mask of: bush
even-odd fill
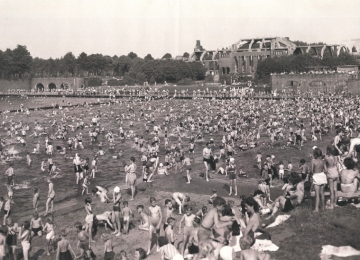
[[[122,81],[121,81],[117,79],[110,79],[107,81],[107,85],[110,86],[120,86]]]
[[[193,85],[194,83],[195,82],[191,79],[187,78],[183,79],[182,79],[176,83],[179,85]]]
[[[214,81],[214,77],[210,74],[205,77],[205,82],[209,83],[213,83]]]
[[[90,87],[95,86],[102,86],[102,79],[93,77],[94,78],[90,78],[86,79],[87,84],[86,85]]]

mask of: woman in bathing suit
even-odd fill
[[[313,153],[314,159],[312,159],[311,164],[311,171],[313,174],[313,183],[315,190],[315,194],[316,198],[315,203],[315,208],[314,212],[318,212],[320,201],[321,203],[321,208],[324,210],[325,206],[324,185],[327,184],[327,179],[325,173],[324,174],[325,168],[325,163],[322,159],[322,153],[321,149],[317,148],[315,148]]]
[[[29,260],[29,251],[31,246],[30,241],[31,237],[31,233],[29,229],[30,227],[30,222],[28,221],[24,221],[19,233],[19,238],[21,241],[22,248],[24,259],[25,260]]]
[[[156,199],[153,197],[150,198],[150,202],[151,206],[149,208],[150,213],[149,218],[150,225],[149,228],[149,238],[148,249],[147,254],[150,254],[151,250],[152,238],[152,236],[155,230],[156,236],[157,251],[158,249],[159,251],[157,238],[160,234],[160,225],[162,221],[162,212],[160,206],[156,205]]]
[[[136,179],[137,179],[136,172],[135,158],[133,156],[130,158],[131,164],[128,166],[127,171],[127,185],[131,186],[130,187],[132,196],[130,200],[134,200],[135,189]]]
[[[87,225],[87,229],[89,236],[89,240],[88,245],[89,243],[89,248],[91,248],[92,236],[93,222],[94,216],[92,210],[91,204],[92,200],[91,198],[87,197],[84,202],[85,202],[85,210],[87,214],[85,221]]]
[[[120,203],[122,199],[120,189],[117,185],[114,189],[113,196],[114,200],[113,213],[113,217],[112,222],[114,223],[114,227],[115,231],[114,230],[113,234],[116,234],[116,236],[120,236],[121,232],[120,212]]]
[[[338,166],[338,160],[337,155],[340,155],[334,146],[328,146],[327,149],[327,153],[324,158],[325,162],[325,166],[327,178],[328,180],[328,184],[330,188],[330,205],[329,209],[333,209],[336,205],[338,195],[337,190],[337,185],[339,177]]]
[[[45,217],[48,213],[49,208],[49,204],[51,204],[51,209],[50,213],[54,212],[53,211],[55,192],[54,189],[54,185],[51,179],[48,179],[47,182],[49,183],[49,187],[48,196],[46,203],[46,208]]]
[[[234,158],[230,158],[229,163],[230,164],[226,167],[226,171],[229,177],[230,185],[230,191],[229,195],[233,194],[232,193],[233,186],[234,186],[235,196],[237,196],[237,192],[236,177],[236,171],[234,162]]]
[[[7,227],[8,231],[7,233],[6,244],[8,245],[8,249],[10,257],[11,258],[16,260],[16,255],[17,237],[17,233],[19,232],[19,228],[17,223],[13,223],[11,217],[7,218]]]

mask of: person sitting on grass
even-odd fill
[[[242,260],[251,260],[255,259],[262,260],[270,260],[270,256],[269,254],[264,252],[258,251],[251,249],[251,247],[254,243],[254,239],[249,236],[244,236],[240,238],[240,245],[241,249],[240,258]]]
[[[288,212],[290,211],[302,203],[304,196],[304,182],[300,176],[296,173],[291,173],[289,177],[289,183],[290,183],[294,186],[295,190],[293,191],[289,191],[285,196],[281,196],[276,199],[272,204],[267,204],[271,211],[271,215],[268,219],[275,215],[278,211],[280,209],[284,212]]]
[[[341,182],[340,187],[341,185],[341,191],[345,193],[352,193],[357,191],[358,189],[358,185],[360,177],[359,171],[355,168],[356,164],[354,160],[351,158],[345,158],[344,163],[346,169],[343,169],[340,173],[340,178]]]

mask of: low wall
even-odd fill
[[[30,79],[20,80],[2,80],[1,78],[0,83],[0,92],[4,93],[8,93],[9,89],[13,89],[18,90],[22,89],[23,90],[30,91],[31,88]]]

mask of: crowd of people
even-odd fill
[[[20,241],[24,259],[29,260],[32,240],[44,235],[46,239],[45,253],[59,260],[68,260],[77,258],[96,259],[92,247],[99,228],[104,224],[106,230],[101,234],[104,250],[104,259],[145,259],[154,255],[156,259],[225,259],[235,259],[235,254],[239,252],[241,260],[270,259],[270,255],[254,247],[257,240],[270,240],[271,236],[264,228],[263,221],[282,212],[290,212],[310,198],[311,190],[315,191],[315,212],[326,209],[331,210],[338,206],[338,182],[343,194],[356,194],[359,188],[358,158],[360,154],[357,124],[360,99],[356,97],[304,98],[273,100],[231,98],[227,99],[203,99],[201,94],[212,93],[208,90],[202,90],[199,96],[195,90],[192,100],[181,100],[165,95],[156,100],[150,94],[145,100],[135,93],[131,98],[103,101],[103,110],[86,104],[71,114],[73,108],[57,108],[50,111],[34,111],[44,116],[32,122],[24,122],[31,114],[27,109],[11,117],[9,113],[2,113],[1,136],[1,163],[8,166],[5,172],[7,192],[0,200],[0,208],[4,209],[3,223],[0,227],[0,260],[7,255],[12,259],[17,259],[17,246]],[[230,200],[217,195],[217,189],[195,209],[192,205],[190,195],[176,189],[165,201],[165,208],[158,203],[158,198],[150,197],[147,205],[137,203],[137,198],[143,195],[136,193],[137,186],[143,183],[161,182],[160,176],[186,173],[186,184],[193,185],[192,179],[197,177],[194,172],[203,172],[203,185],[218,180],[211,178],[214,173],[228,177]],[[58,165],[59,158],[65,158],[65,163],[73,166],[75,176],[73,185],[82,187],[80,196],[84,197],[84,220],[74,223],[77,233],[79,250],[67,238],[68,230],[57,225],[53,213],[56,202],[56,188],[52,179],[61,171]],[[26,152],[26,163],[30,168],[34,160],[41,160],[41,171],[47,174],[48,192],[45,205],[41,204],[38,188],[34,187],[34,196],[28,200],[33,206],[33,218],[16,224],[12,219],[11,210],[14,199],[14,193],[22,191],[13,189],[18,180],[17,169],[19,161],[9,148],[14,141],[22,152],[35,148],[33,152]],[[125,178],[114,185],[103,187],[97,184],[97,174],[101,171],[100,158],[108,157],[106,149],[114,150],[112,158],[125,158]],[[114,249],[113,240],[132,232],[138,232],[138,237],[143,237],[143,231],[148,232],[147,248],[137,248],[132,256],[127,256],[126,248]],[[312,143],[311,161],[304,157],[299,163],[299,167],[295,167],[286,153],[290,149],[304,149],[304,143]],[[259,182],[253,193],[240,196],[237,181],[250,175],[252,170]],[[283,181],[283,195],[275,199],[270,195],[276,178]],[[81,152],[91,147],[98,147],[92,158],[82,158]],[[320,148],[324,136],[335,136],[324,152]],[[104,212],[94,212],[93,203],[105,203],[109,208]],[[258,169],[243,169],[243,160],[253,160]],[[243,152],[256,148],[258,152],[255,158],[246,158]],[[277,158],[272,154],[275,149],[283,150],[283,158]],[[329,187],[330,200],[325,204],[324,188]],[[132,229],[135,213],[142,220]],[[175,243],[175,229],[180,234],[182,243]],[[29,138],[37,138],[35,147],[26,142]],[[131,141],[133,146],[121,146],[123,140]],[[38,209],[45,206],[45,214],[40,217]],[[240,206],[236,206],[230,195],[239,200]],[[129,156],[131,150],[137,151],[139,156]],[[100,199],[95,202],[90,193]],[[131,191],[127,195],[123,193],[123,189]],[[181,216],[180,220],[175,216],[177,211]],[[156,249],[151,248],[155,239]],[[135,129],[134,123],[142,126]]]

